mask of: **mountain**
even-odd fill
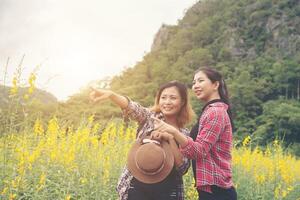
[[[39,89],[35,89],[31,96],[30,94],[30,99],[34,99],[42,104],[54,104],[58,102],[57,98],[52,94],[46,91]],[[0,85],[0,107],[2,107],[8,104],[10,100],[9,99],[9,92],[11,88],[11,87]],[[23,99],[22,101],[22,97],[27,93],[28,88],[24,87],[26,88],[18,88],[19,90],[18,94],[18,98],[20,98],[21,102],[22,102],[26,101]]]
[[[23,129],[28,129],[28,127],[32,127],[37,118],[42,118],[46,123],[54,115],[57,109],[58,103],[56,97],[50,93],[39,89],[35,89],[31,95],[28,94],[28,88],[18,88],[18,91],[16,95],[10,95],[11,88],[1,85],[0,88],[0,136],[7,133],[18,132]]]
[[[149,107],[153,102],[155,92],[159,85],[170,80],[179,80],[191,86],[194,71],[202,65],[212,65],[223,73],[230,91],[232,107],[235,117],[235,134],[237,141],[249,134],[257,138],[257,142],[262,144],[272,140],[284,138],[290,144],[300,142],[300,88],[300,0],[209,0],[198,2],[186,11],[185,16],[178,21],[178,25],[162,25],[155,36],[150,52],[144,56],[142,61],[124,71],[121,75],[113,77],[110,85],[112,89],[130,97]],[[202,105],[192,96],[193,107],[199,115]],[[287,114],[285,110],[289,110],[291,114]]]
[[[109,87],[116,92],[125,95],[147,107],[153,104],[156,91],[160,84],[173,80],[181,81],[191,87],[194,71],[204,65],[210,65],[221,71],[225,78],[230,94],[231,105],[233,110],[235,127],[234,134],[238,146],[246,135],[252,135],[253,143],[263,145],[280,138],[300,156],[300,27],[300,0],[208,0],[197,2],[187,10],[183,18],[179,20],[177,25],[169,25],[163,24],[155,36],[151,47],[151,51],[144,56],[143,60],[137,63],[132,67],[125,70],[118,76],[114,76],[110,81]],[[97,120],[109,119],[113,116],[120,116],[120,110],[108,103],[100,106],[91,106],[86,98],[88,89],[70,98],[65,104],[61,105],[61,117],[78,122],[78,116],[94,113]],[[191,94],[191,101],[195,111],[199,114],[203,105]],[[104,81],[106,88],[108,81]],[[104,83],[101,80],[95,83]]]

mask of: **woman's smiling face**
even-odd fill
[[[206,74],[201,71],[200,71],[195,74],[193,82],[193,86],[192,88],[197,98],[202,101],[207,102],[211,100],[216,98],[216,95],[218,95],[218,90],[219,82],[217,81],[213,83],[207,76]]]
[[[173,87],[165,88],[162,92],[159,99],[159,107],[162,113],[166,116],[177,116],[179,113],[183,104],[182,99],[177,88],[174,85]]]

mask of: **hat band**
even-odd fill
[[[156,140],[148,139],[147,138],[142,140],[142,144],[150,143],[154,143],[158,145],[162,145],[161,144],[160,142]]]

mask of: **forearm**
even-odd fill
[[[183,163],[183,156],[179,150],[179,149],[174,139],[175,138],[170,138],[169,141],[169,143],[171,147],[174,157],[175,166],[178,167],[182,165]]]
[[[126,108],[128,106],[129,102],[127,98],[118,94],[114,92],[112,92],[112,93],[109,98],[110,98],[111,102],[112,101],[122,109]]]
[[[182,134],[177,130],[171,134],[173,135],[173,136],[177,143],[182,147],[186,146],[188,144],[188,140],[186,136]]]
[[[200,158],[205,158],[210,150],[212,145],[210,143],[203,140],[199,139],[195,141],[193,141],[193,139],[188,137],[188,141],[186,146],[182,146],[180,149],[180,152],[186,157],[190,159],[196,160]]]

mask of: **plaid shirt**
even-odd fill
[[[138,122],[139,126],[137,133],[137,137],[141,137],[147,135],[149,135],[154,128],[154,121],[150,117],[154,116],[160,119],[164,120],[163,113],[156,113],[152,112],[148,109],[143,107],[137,103],[129,100],[129,106],[123,110],[125,118],[130,118]],[[120,200],[128,200],[128,191],[130,187],[130,184],[133,178],[132,174],[130,172],[126,166],[125,166],[119,179],[116,189],[119,195]],[[177,187],[177,192],[178,200],[184,200],[184,190],[182,176],[187,172],[190,165],[190,160],[184,157],[184,161],[182,165],[176,168],[177,174],[176,173]],[[186,129],[180,129],[181,132],[187,136],[189,135],[189,131]]]
[[[232,177],[231,157],[232,141],[232,128],[229,117],[227,113],[228,106],[222,102],[217,102],[209,105],[205,108],[199,121],[199,128],[197,137],[194,142],[192,138],[188,137],[188,142],[186,146],[180,148],[181,152],[188,158],[196,160],[196,185],[198,189],[208,192],[211,192],[211,185],[215,185],[224,188],[229,188],[233,186]]]

